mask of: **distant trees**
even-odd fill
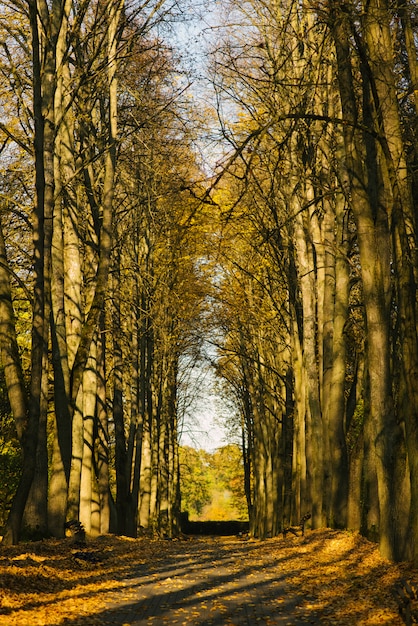
[[[241,449],[235,444],[227,444],[210,453],[204,450],[197,450],[188,446],[180,447],[181,504],[182,511],[188,513],[191,519],[201,521],[244,520],[248,519],[248,511],[245,498],[243,478],[243,463]]]
[[[202,450],[196,450],[188,446],[182,446],[180,449],[179,459],[181,480],[181,501],[182,511],[187,512],[191,518],[198,517],[202,514],[204,506],[210,503],[211,497],[210,493],[211,487],[211,478],[208,471],[209,465],[209,453]]]

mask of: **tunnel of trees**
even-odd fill
[[[26,535],[62,537],[66,520],[79,519],[89,535],[112,532],[136,537],[139,527],[170,536],[179,532],[180,492],[179,435],[192,385],[191,373],[204,359],[203,342],[211,342],[218,391],[232,409],[230,418],[241,433],[242,475],[252,535],[261,538],[274,536],[309,512],[313,527],[351,528],[378,542],[385,558],[418,560],[418,415],[417,254],[416,245],[418,181],[418,7],[415,0],[225,0],[213,3],[205,65],[207,96],[196,103],[191,73],[169,35],[201,9],[203,20],[211,3],[167,0],[6,0],[0,7],[0,456],[3,541],[10,545]]]

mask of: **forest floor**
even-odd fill
[[[104,536],[88,541],[86,546],[76,546],[69,540],[48,540],[9,547],[0,545],[0,626],[92,626],[117,624],[125,626],[161,626],[165,624],[236,626],[251,624],[298,626],[304,624],[367,626],[382,624],[395,626],[403,624],[392,591],[401,579],[418,581],[418,571],[406,563],[398,564],[389,563],[380,557],[376,545],[353,533],[328,530],[306,531],[305,537],[288,536],[260,541],[235,537],[187,537],[173,541]]]

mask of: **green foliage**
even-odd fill
[[[2,527],[6,521],[13,497],[16,491],[21,471],[21,458],[20,447],[16,439],[7,442],[4,437],[0,437],[0,527]]]
[[[234,444],[228,444],[215,451],[211,459],[211,463],[218,485],[221,484],[226,491],[230,493],[229,506],[235,510],[235,518],[239,520],[248,520],[248,513],[244,487],[244,471],[243,466],[242,453],[238,445]]]
[[[208,453],[202,450],[196,450],[190,447],[180,447],[179,455],[180,459],[181,493],[183,511],[188,511],[190,518],[199,517],[205,505],[210,502],[210,493],[211,479],[209,471]]]
[[[0,527],[2,527],[6,521],[13,497],[16,491],[21,471],[21,449],[17,437],[14,423],[11,413],[7,392],[3,368],[0,371]]]
[[[182,510],[188,512],[191,520],[200,521],[224,521],[233,519],[242,520],[248,520],[248,514],[244,489],[244,479],[241,449],[233,443],[220,448],[211,454],[203,450],[198,450],[188,447],[180,447],[180,476],[182,500]]]

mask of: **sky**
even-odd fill
[[[184,21],[175,25],[171,33],[173,44],[179,51],[184,65],[191,73],[193,83],[190,88],[197,102],[199,98],[208,99],[213,95],[205,92],[207,84],[204,79],[206,59],[205,52],[212,36],[217,30],[213,28],[217,20],[218,3],[214,0],[192,0]],[[228,435],[222,426],[222,415],[223,409],[214,389],[215,382],[213,372],[208,366],[196,366],[194,375],[197,392],[190,406],[185,412],[179,444],[204,449],[211,452],[228,443]]]
[[[209,391],[197,402],[192,414],[186,417],[182,434],[180,438],[180,445],[190,446],[194,448],[207,450],[208,452],[212,452],[228,443],[228,437],[220,422],[218,411],[217,401]]]
[[[178,409],[180,428],[180,444],[211,452],[229,443],[230,437],[223,426],[228,412],[216,390],[216,378],[213,368],[210,363],[216,358],[216,352],[209,342],[203,342],[201,349],[201,358],[195,363],[186,356],[180,360],[179,395]]]

